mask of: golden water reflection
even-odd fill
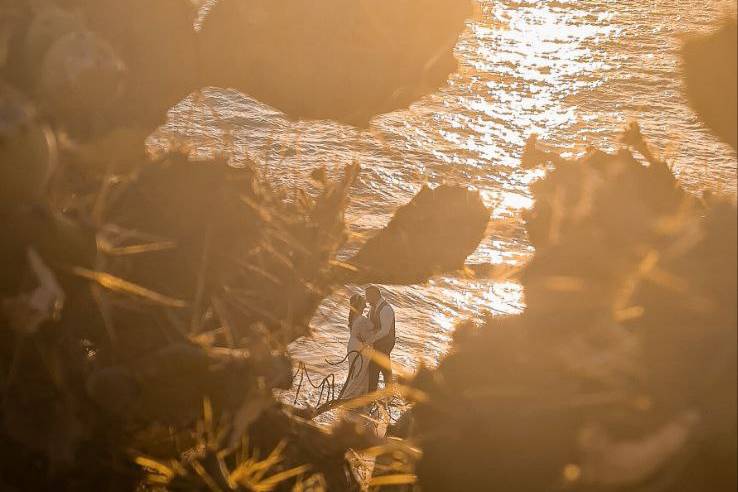
[[[724,12],[717,2],[698,0],[665,1],[619,0],[481,0],[481,17],[472,23],[455,50],[461,66],[446,88],[408,109],[378,118],[369,132],[325,122],[290,122],[273,110],[233,91],[205,90],[201,99],[189,99],[175,109],[171,123],[161,132],[160,139],[186,137],[202,156],[215,151],[227,152],[237,162],[251,159],[278,185],[310,187],[304,179],[314,167],[327,166],[330,174],[338,173],[342,165],[357,160],[363,168],[347,214],[355,238],[365,238],[386,224],[395,208],[409,201],[424,183],[453,182],[474,185],[493,214],[487,237],[468,262],[521,265],[533,254],[519,214],[532,205],[528,187],[541,173],[519,167],[520,152],[528,136],[535,132],[546,142],[572,156],[591,144],[610,151],[616,146],[614,136],[630,118],[637,118],[656,149],[672,149],[668,154],[683,184],[694,192],[706,187],[735,193],[736,157],[704,129],[684,101],[676,72],[678,68],[676,32],[703,29]],[[436,364],[448,348],[454,327],[459,320],[478,317],[484,310],[500,314],[519,312],[524,308],[523,291],[515,282],[468,278],[452,273],[420,286],[387,286],[398,312],[399,343],[392,357],[412,370],[421,363]],[[293,344],[292,353],[320,373],[332,370],[323,360],[339,358],[345,353],[347,298],[358,286],[345,286],[324,302],[313,321],[315,335]],[[710,164],[709,180],[705,176],[706,162]]]

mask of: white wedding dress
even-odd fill
[[[366,317],[362,315],[354,319],[350,331],[350,337],[347,346],[349,368],[353,367],[353,371],[349,379],[345,382],[342,394],[342,399],[352,399],[363,395],[368,392],[368,368],[370,360],[366,354],[362,356],[358,353],[351,352],[360,352],[367,346],[371,346],[372,339],[374,330],[371,321]]]

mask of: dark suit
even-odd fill
[[[385,336],[375,341],[373,345],[374,350],[385,355],[389,358],[395,343],[396,336],[394,311],[392,311],[392,316],[389,329],[389,333]],[[382,367],[372,361],[368,369],[368,375],[369,391],[375,391],[378,385],[379,373],[383,374],[385,387],[391,383],[392,379],[392,373],[391,369]],[[376,307],[371,310],[370,317],[376,331],[378,331],[382,329],[380,315],[384,309],[392,309],[390,305],[383,299]]]

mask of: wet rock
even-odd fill
[[[353,280],[360,282],[393,283],[415,283],[425,281],[432,275],[462,268],[465,260],[476,248],[483,237],[490,217],[490,212],[484,205],[478,192],[459,186],[442,185],[434,189],[425,187],[406,205],[398,209],[387,227],[366,242],[350,262],[360,269]]]

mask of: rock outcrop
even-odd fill
[[[209,84],[237,89],[279,109],[290,117],[300,119],[329,119],[363,127],[367,126],[373,116],[402,108],[443,86],[457,65],[452,51],[472,12],[471,0],[325,0],[306,2],[300,0],[262,1],[221,0],[209,11],[199,34],[203,65]]]
[[[665,164],[652,157],[645,165],[625,148],[615,155],[594,151],[575,162],[543,156],[556,162],[546,177],[533,186],[535,205],[525,219],[536,253],[522,275],[527,308],[521,316],[488,318],[480,328],[470,323],[459,328],[450,354],[436,371],[421,371],[414,384],[428,395],[404,421],[424,453],[416,468],[423,490],[488,490],[490,486],[523,491],[549,490],[562,487],[577,490],[732,490],[736,487],[736,277],[736,204],[712,199],[702,201],[681,191]],[[634,126],[625,135],[632,147],[646,148]]]
[[[350,261],[359,270],[352,280],[363,282],[407,284],[423,282],[435,274],[462,269],[465,260],[476,248],[483,238],[490,219],[490,210],[485,207],[478,192],[465,187],[442,185],[433,189],[426,186],[407,204],[397,210],[387,226],[367,241]]]
[[[707,34],[692,36],[686,41],[682,50],[682,56],[684,64],[684,78],[686,85],[686,93],[692,106],[698,114],[700,118],[716,135],[736,149],[738,136],[738,28],[735,19],[728,19],[716,30]]]

